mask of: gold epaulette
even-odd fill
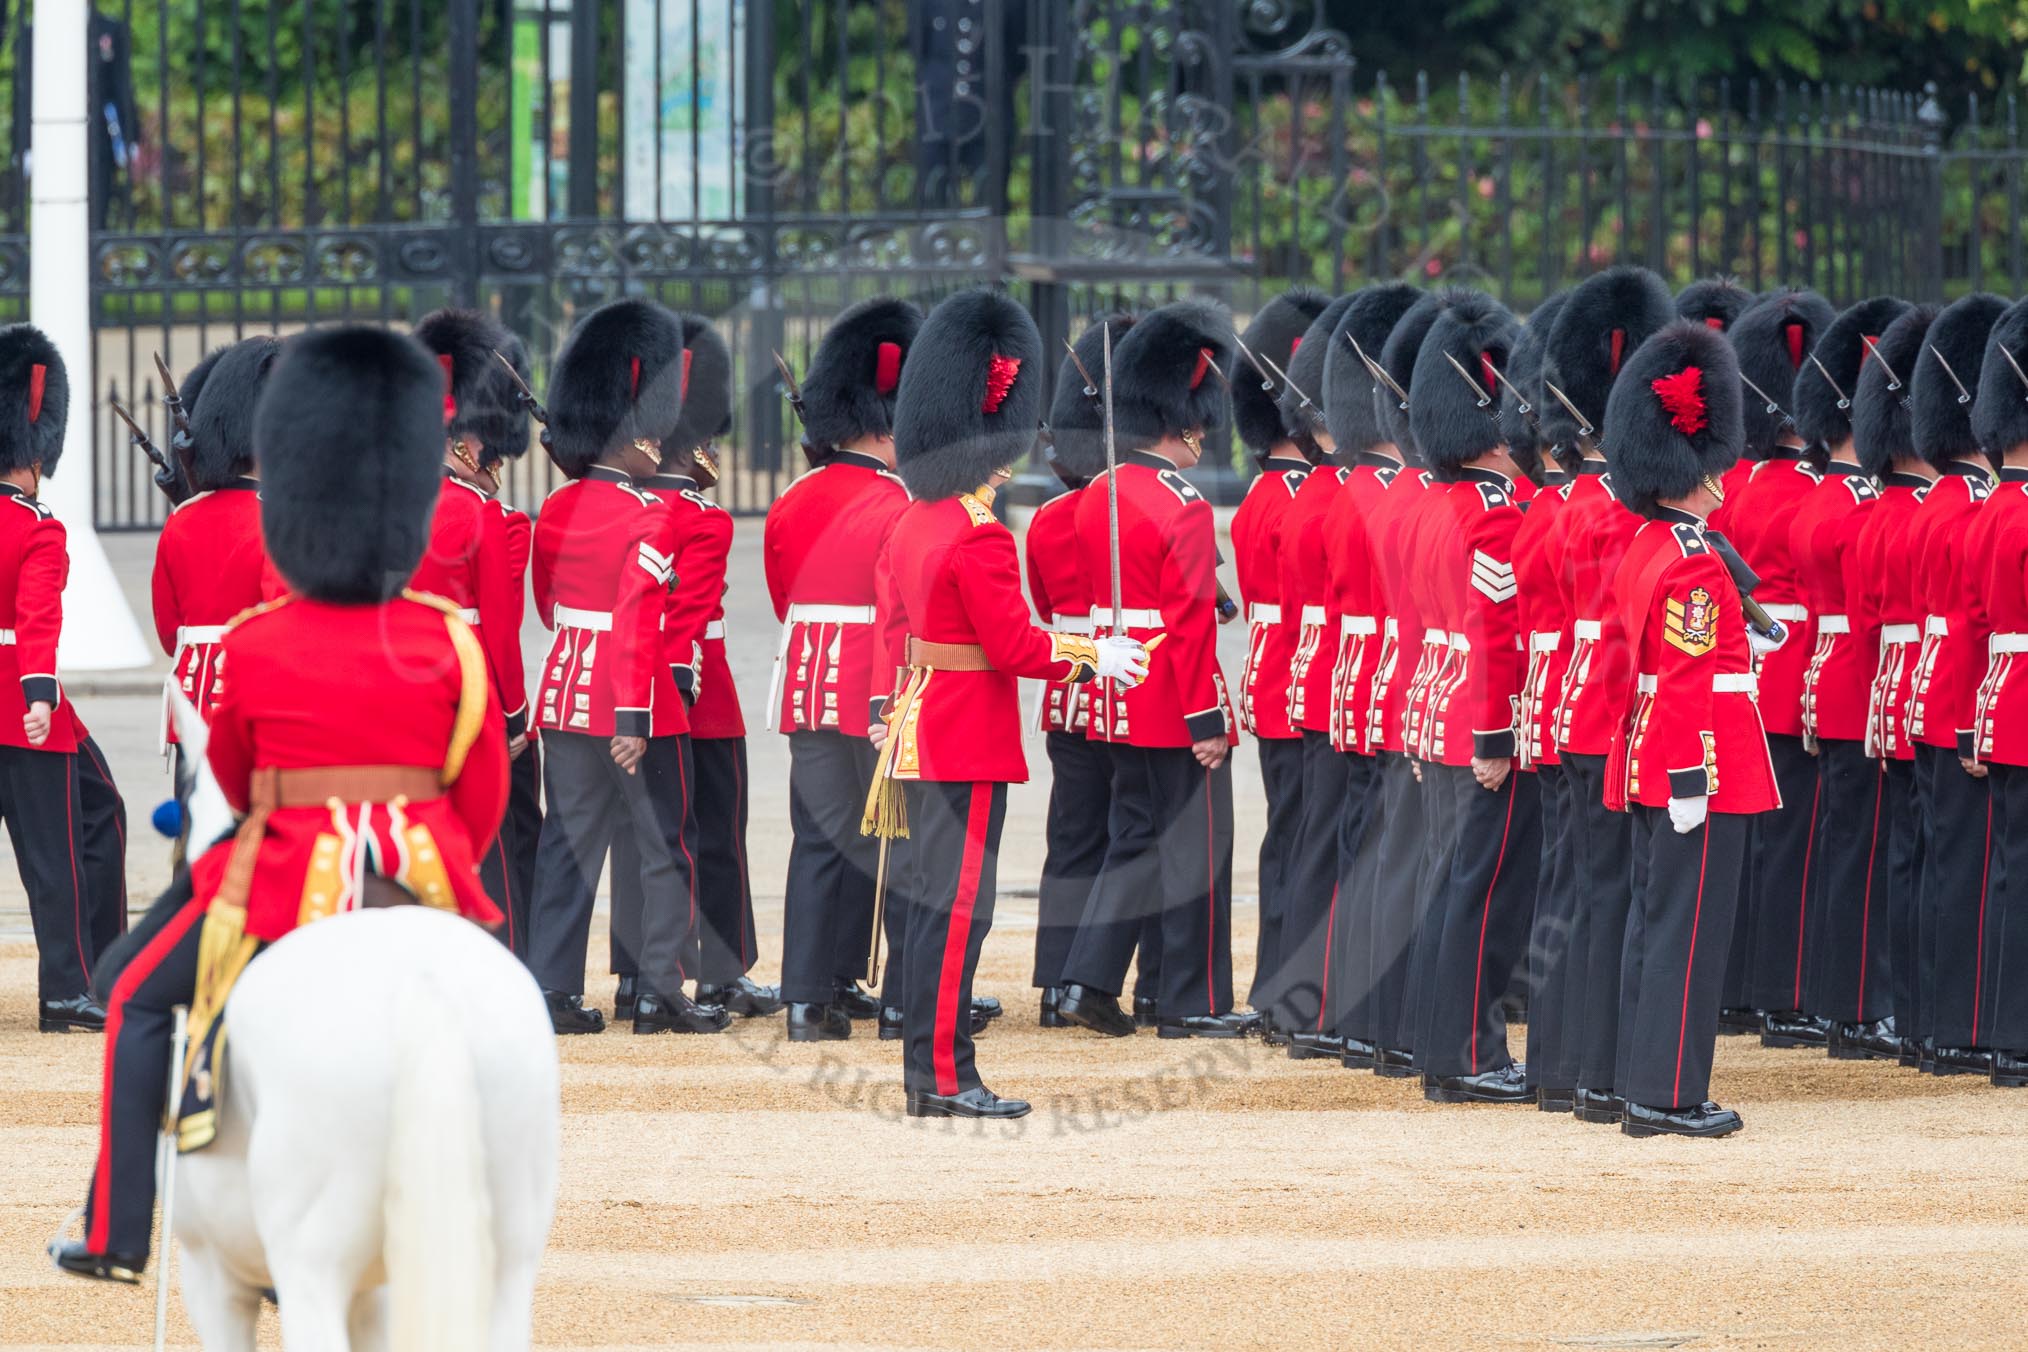
[[[249,607],[236,614],[225,627],[229,630],[254,617],[279,609],[296,598],[290,593]]]
[[[440,782],[448,787],[458,779],[470,750],[482,730],[490,679],[485,655],[472,628],[463,618],[462,609],[446,598],[419,590],[404,588],[401,597],[442,613],[460,667],[461,689],[451,740],[440,774]]]

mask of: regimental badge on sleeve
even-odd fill
[[[1693,586],[1685,599],[1669,596],[1665,601],[1665,618],[1664,637],[1668,643],[1692,657],[1700,657],[1710,652],[1716,645],[1717,606],[1707,589],[1701,586]]]

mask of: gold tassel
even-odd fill
[[[214,1021],[222,1014],[224,1003],[258,947],[258,941],[245,934],[246,914],[245,907],[216,899],[209,905],[202,927],[189,1026],[192,1038],[184,1072],[187,1077]]]
[[[883,718],[890,732],[881,746],[875,772],[860,822],[860,834],[889,840],[909,837],[905,802],[900,782],[893,775],[894,761],[902,728],[928,677],[928,668],[912,668],[907,682],[891,711]]]

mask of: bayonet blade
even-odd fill
[[[1100,396],[1099,386],[1085,366],[1072,343],[1066,338],[1065,345],[1072,363],[1084,382],[1084,393],[1087,398],[1095,400]]]
[[[1764,402],[1766,412],[1770,414],[1777,414],[1786,420],[1788,416],[1779,404],[1742,371],[1740,375],[1741,381]]]
[[[2028,390],[2028,372],[2024,372],[2020,364],[2005,344],[1996,344],[1999,350],[2023,386],[2024,390]],[[2028,399],[2028,394],[2023,396]]]
[[[1124,635],[1121,550],[1113,389],[1113,370],[1111,334],[1109,326],[1102,335],[1104,380],[1103,399],[1103,435],[1107,472],[1108,540],[1111,592],[1112,631],[1115,636]]]
[[[1399,408],[1406,412],[1410,404],[1407,393],[1382,366],[1366,353],[1348,329],[1346,335],[1348,342],[1374,379],[1389,389],[1397,399]]]
[[[1587,419],[1576,407],[1564,392],[1552,382],[1545,378],[1543,382],[1545,390],[1555,398],[1577,423],[1580,436],[1595,436],[1595,431]]]
[[[1827,368],[1813,352],[1809,354],[1809,359],[1816,367],[1837,396],[1836,407],[1842,411],[1851,409],[1851,401]],[[2028,384],[2028,378],[2024,378],[2024,384]]]
[[[1453,355],[1447,349],[1443,354],[1445,358],[1472,390],[1477,401],[1477,406],[1483,409],[1492,404],[1491,396]]]
[[[1261,379],[1261,386],[1264,391],[1275,392],[1275,382],[1263,365],[1261,359],[1252,352],[1243,341],[1235,339],[1238,349],[1247,359]]]
[[[1902,382],[1891,366],[1880,352],[1874,339],[1869,336],[1861,335],[1872,357],[1879,361],[1886,373],[1889,391],[1895,391],[1902,388]]]
[[[1969,404],[1972,400],[1972,396],[1959,379],[1943,354],[1932,344],[1928,345],[1929,350],[1951,379],[1958,392],[1957,402],[1961,405]]]
[[[788,395],[788,401],[800,420],[804,417],[804,403],[799,384],[785,359],[779,351],[770,349],[772,357]]]

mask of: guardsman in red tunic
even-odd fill
[[[525,355],[518,340],[489,315],[476,310],[436,310],[417,322],[413,335],[436,359],[445,376],[445,486],[432,526],[431,544],[411,584],[455,602],[479,635],[487,655],[518,781],[531,744],[521,643],[529,522],[497,501],[502,463],[526,450],[531,421],[514,383],[495,353],[521,362],[520,373],[526,380]],[[532,857],[535,841],[520,842],[512,797],[499,832],[481,864],[482,879],[506,918],[500,936],[518,955],[526,955],[530,878],[518,876],[512,862],[518,851]]]
[[[1341,823],[1351,804],[1345,758],[1332,746],[1332,684],[1339,640],[1339,620],[1333,604],[1326,517],[1350,480],[1349,453],[1339,454],[1323,412],[1324,369],[1332,338],[1356,292],[1333,300],[1312,322],[1290,360],[1279,406],[1286,430],[1316,452],[1317,463],[1297,491],[1283,519],[1278,564],[1281,575],[1282,628],[1295,634],[1285,717],[1301,738],[1302,769],[1297,830],[1289,850],[1274,982],[1258,989],[1272,994],[1273,1005],[1262,1013],[1287,1040],[1291,1059],[1342,1058],[1343,1044],[1333,1025],[1333,1006],[1343,993],[1333,988],[1344,970],[1330,961],[1339,941],[1340,896],[1338,858]]]
[[[694,912],[695,849],[687,711],[673,677],[663,637],[667,594],[674,581],[674,524],[668,508],[633,485],[662,465],[661,437],[676,424],[681,405],[682,329],[676,317],[649,301],[624,299],[591,312],[574,330],[555,362],[550,403],[551,457],[572,480],[549,495],[534,529],[532,579],[538,614],[556,634],[543,665],[535,718],[544,735],[547,799],[530,920],[530,963],[559,1033],[599,1032],[604,1018],[581,1003],[586,950],[597,881],[616,832],[631,832],[640,860],[642,912],[611,918],[640,964],[640,980],[632,1015],[635,1033],[719,1031],[730,1019],[722,1006],[694,1004],[682,987],[696,967],[690,920]]]
[[[2008,303],[1986,292],[1953,301],[1931,326],[1910,380],[1913,445],[1939,477],[1917,510],[1910,532],[1915,582],[1924,607],[1923,636],[1904,712],[1904,732],[1914,748],[1924,861],[1917,899],[1914,1026],[1903,1033],[1924,1045],[1923,1063],[1941,1073],[1988,1073],[1992,1052],[1974,1043],[1979,911],[1987,879],[1991,818],[1987,784],[1964,769],[1958,757],[1958,730],[1969,726],[1973,695],[1984,670],[1961,599],[1960,573],[1970,561],[1965,549],[1970,527],[1994,487],[1993,466],[1970,418],[1989,335]],[[2020,384],[2005,374],[2010,389]]]
[[[1817,766],[1802,738],[1803,679],[1816,642],[1788,535],[1799,503],[1814,490],[1820,476],[1784,407],[1809,354],[1836,319],[1831,305],[1815,292],[1784,288],[1771,292],[1741,315],[1728,331],[1746,385],[1743,418],[1748,475],[1728,491],[1725,534],[1760,580],[1754,599],[1789,632],[1787,642],[1760,662],[1758,696],[1783,805],[1753,818],[1723,1000],[1726,1028],[1742,1031],[1761,1026],[1764,1010],[1791,1010],[1794,963],[1809,893]]]
[[[69,385],[63,358],[41,331],[23,323],[0,328],[0,691],[0,813],[13,843],[38,949],[39,1028],[43,1031],[97,1030],[106,1013],[88,989],[95,961],[126,927],[123,805],[101,754],[55,676],[68,561],[65,527],[35,496],[41,477],[56,470],[67,426]]]
[[[1382,752],[1374,714],[1376,675],[1390,651],[1386,630],[1389,613],[1381,574],[1388,563],[1381,541],[1395,483],[1405,474],[1402,453],[1379,417],[1374,379],[1359,354],[1381,351],[1392,328],[1424,294],[1412,285],[1393,283],[1368,287],[1356,294],[1327,340],[1320,391],[1327,425],[1341,456],[1350,456],[1348,481],[1326,511],[1321,525],[1328,575],[1327,614],[1336,631],[1327,707],[1329,745],[1343,760],[1344,801],[1336,814],[1335,902],[1322,985],[1330,991],[1323,1030],[1340,1038],[1340,1063],[1349,1070],[1374,1068],[1379,1054],[1379,1018],[1374,995],[1380,976],[1374,928],[1380,909],[1379,872],[1389,760]]]
[[[1978,443],[2000,459],[1999,482],[1965,534],[1959,609],[1952,622],[1964,617],[1968,636],[1983,647],[1988,657],[1960,736],[1961,767],[1988,785],[1992,832],[1987,875],[1976,907],[1970,1032],[1962,1045],[1993,1048],[1991,1081],[2000,1087],[2028,1087],[2028,703],[2028,517],[2028,328],[2028,301],[2010,307],[1991,329],[1972,417]]]
[[[1041,1026],[1066,1026],[1059,1015],[1063,967],[1106,853],[1113,763],[1108,743],[1089,736],[1090,683],[1065,681],[1043,686],[1039,715],[1052,775],[1045,833],[1046,851],[1039,888],[1033,984],[1041,990]],[[1040,506],[1029,521],[1023,545],[1030,600],[1039,618],[1052,632],[1087,636],[1095,633],[1091,587],[1077,537],[1076,515],[1083,490],[1105,470],[1102,393],[1084,382],[1087,371],[1098,379],[1108,329],[1115,348],[1134,322],[1132,314],[1115,314],[1087,327],[1061,365],[1050,415],[1049,464],[1068,490]],[[1159,969],[1159,929],[1150,924],[1154,941],[1142,946],[1136,998],[1152,1000]]]
[[[1631,354],[1611,394],[1603,430],[1619,488],[1630,508],[1647,519],[1621,557],[1613,588],[1633,661],[1628,713],[1614,744],[1608,801],[1631,814],[1634,838],[1634,898],[1627,925],[1620,994],[1621,1025],[1614,1086],[1624,1100],[1623,1131],[1628,1135],[1724,1136],[1740,1129],[1739,1115],[1707,1099],[1720,1004],[1750,816],[1779,806],[1780,796],[1754,696],[1754,657],[1780,643],[1780,633],[1750,636],[1738,584],[1723,554],[1730,546],[1707,535],[1704,520],[1719,503],[1719,477],[1741,452],[1743,387],[1731,346],[1716,331],[1685,321],[1670,325]]]
[[[1518,712],[1526,671],[1512,543],[1524,515],[1515,490],[1520,471],[1498,424],[1500,380],[1521,332],[1511,313],[1482,292],[1455,291],[1419,346],[1413,376],[1410,416],[1417,446],[1443,486],[1441,507],[1431,511],[1424,566],[1434,577],[1425,622],[1446,632],[1448,655],[1424,697],[1421,750],[1423,778],[1447,804],[1452,833],[1451,857],[1436,883],[1424,937],[1430,959],[1414,1046],[1428,1099],[1437,1102],[1532,1102],[1524,1071],[1508,1054],[1503,997],[1523,952],[1534,908],[1539,858],[1539,807],[1532,782],[1515,777]]]
[[[1627,358],[1675,314],[1669,294],[1657,276],[1639,267],[1612,267],[1576,286],[1551,327],[1543,368],[1542,436],[1553,443],[1575,447],[1580,458],[1564,524],[1565,610],[1570,620],[1571,650],[1552,723],[1559,759],[1570,787],[1577,855],[1575,942],[1583,945],[1578,1067],[1573,1113],[1582,1122],[1617,1123],[1622,1113],[1612,1085],[1618,1036],[1620,968],[1629,902],[1632,835],[1627,815],[1607,808],[1607,761],[1614,735],[1624,721],[1632,683],[1631,656],[1612,589],[1621,556],[1642,522],[1620,500],[1611,447],[1601,435],[1608,397]],[[1555,394],[1559,391],[1578,410],[1575,416]]]
[[[1279,412],[1280,382],[1235,352],[1229,373],[1235,431],[1260,467],[1230,525],[1241,602],[1248,622],[1248,657],[1241,675],[1239,710],[1242,727],[1257,738],[1267,815],[1259,859],[1259,917],[1252,1005],[1268,1018],[1270,1039],[1277,1038],[1269,1005],[1279,964],[1280,937],[1293,849],[1300,830],[1302,763],[1300,729],[1289,721],[1289,675],[1299,624],[1287,624],[1281,598],[1283,525],[1294,498],[1313,468],[1312,438],[1292,436]],[[1241,339],[1248,349],[1286,372],[1311,322],[1324,310],[1330,298],[1312,288],[1296,287],[1261,306]]]
[[[1913,1065],[1922,1057],[1915,1031],[1917,1012],[1917,909],[1923,866],[1922,806],[1905,716],[1921,645],[1926,602],[1918,593],[1912,535],[1920,504],[1936,482],[1936,472],[1914,446],[1909,382],[1921,361],[1932,361],[1926,350],[1928,331],[1941,311],[1934,305],[1919,305],[1897,318],[1880,338],[1859,378],[1854,411],[1855,441],[1863,463],[1882,483],[1882,495],[1859,531],[1847,574],[1856,631],[1865,649],[1877,654],[1868,695],[1864,745],[1884,776],[1885,870],[1872,879],[1872,888],[1884,899],[1890,982],[1886,994],[1906,1058]],[[1855,1017],[1864,1021],[1869,1011],[1855,1004]]]
[[[1680,318],[1700,323],[1713,330],[1729,334],[1735,322],[1756,303],[1756,296],[1730,277],[1716,276],[1691,283],[1676,295],[1676,308]],[[1727,500],[1714,513],[1709,523],[1712,528],[1730,532],[1738,502],[1736,492],[1745,486],[1757,461],[1743,455],[1720,481]],[[1770,389],[1770,394],[1779,399],[1782,392]]]
[[[877,758],[867,739],[870,709],[890,693],[893,671],[874,634],[877,560],[889,533],[908,504],[908,493],[893,471],[893,401],[922,317],[913,304],[877,297],[848,308],[833,322],[817,349],[800,391],[805,447],[818,466],[789,485],[768,511],[763,540],[765,574],[776,618],[783,624],[768,707],[769,726],[789,737],[791,842],[784,898],[781,998],[787,1003],[791,1042],[848,1038],[852,1019],[878,1017],[882,1004],[855,984],[865,972],[871,936],[878,847],[857,829]],[[906,840],[891,845],[890,899],[909,872],[902,864]],[[889,906],[888,943],[898,938],[905,907]]]
[[[291,595],[241,616],[224,639],[226,679],[210,721],[209,763],[228,802],[245,818],[235,839],[221,840],[200,856],[100,965],[109,1014],[99,1147],[82,1240],[52,1247],[58,1266],[81,1275],[133,1282],[145,1265],[150,1239],[156,1152],[166,1091],[173,1007],[193,1001],[200,943],[209,929],[222,952],[267,944],[299,926],[399,893],[493,927],[502,918],[480,885],[476,864],[500,819],[507,791],[506,738],[481,647],[451,606],[405,588],[429,538],[428,521],[442,487],[442,373],[411,339],[373,327],[319,329],[287,340],[267,380],[252,438],[262,449],[262,522],[267,551]],[[331,711],[365,705],[376,717],[334,718]]]
[[[897,830],[895,797],[903,799],[912,875],[902,957],[906,1111],[916,1117],[1014,1118],[1028,1113],[1027,1102],[1000,1098],[984,1087],[973,1063],[970,986],[991,920],[1007,783],[1025,781],[1018,678],[1108,680],[1129,686],[1147,669],[1139,641],[1051,633],[1030,624],[1013,536],[991,511],[995,488],[1034,444],[1044,407],[1041,341],[1031,318],[1010,298],[988,291],[968,291],[943,301],[924,322],[899,388],[893,435],[897,466],[914,500],[890,535],[880,570],[880,634],[902,684],[873,737],[882,750],[868,815],[875,830]]]
[[[1216,654],[1215,530],[1209,505],[1179,472],[1196,464],[1203,434],[1225,415],[1224,387],[1210,368],[1227,360],[1233,339],[1226,313],[1210,303],[1191,301],[1164,306],[1140,318],[1114,354],[1120,624],[1135,641],[1150,644],[1147,678],[1137,685],[1107,684],[1094,689],[1091,734],[1111,745],[1115,771],[1107,856],[1066,963],[1060,1014],[1069,1021],[1109,1036],[1132,1035],[1135,1021],[1116,1003],[1145,915],[1159,911],[1161,943],[1158,1031],[1163,1037],[1240,1036],[1256,1022],[1232,1011],[1230,935],[1231,793],[1229,750],[1236,726]],[[1080,497],[1077,534],[1100,628],[1110,626],[1116,601],[1110,566],[1108,493],[1102,480]]]
[[[1877,341],[1908,304],[1894,297],[1877,297],[1847,308],[1820,338],[1794,383],[1793,404],[1799,434],[1828,453],[1820,482],[1797,506],[1787,534],[1815,639],[1804,679],[1800,725],[1805,745],[1815,753],[1818,769],[1812,802],[1816,825],[1811,844],[1811,892],[1783,990],[1778,979],[1765,988],[1764,1040],[1774,1045],[1806,1045],[1828,1039],[1834,1058],[1899,1057],[1899,1043],[1891,1020],[1885,897],[1885,780],[1864,747],[1868,694],[1877,650],[1853,624],[1858,591],[1857,533],[1881,495],[1855,447],[1851,396],[1871,358],[1868,340]]]

